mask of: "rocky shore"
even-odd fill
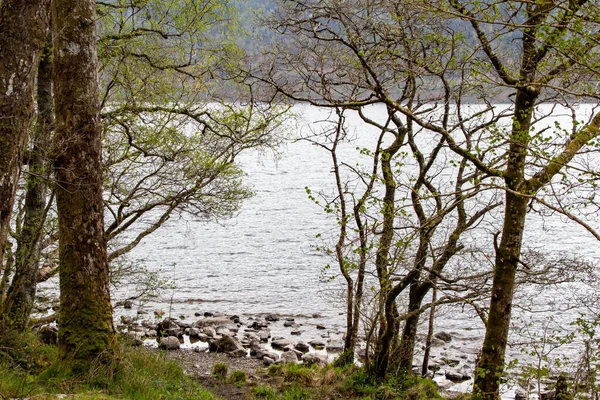
[[[195,374],[209,375],[216,356],[230,364],[240,364],[242,370],[251,372],[257,368],[275,363],[291,363],[322,364],[332,361],[343,349],[343,328],[338,326],[327,326],[319,314],[297,317],[270,314],[246,317],[213,313],[196,314],[193,321],[182,318],[166,317],[160,309],[152,314],[120,315],[118,329],[130,336],[137,345],[151,346],[184,353],[186,369]],[[452,333],[440,331],[434,337],[429,365],[429,374],[442,390],[467,391],[472,381],[472,375],[477,353],[477,346],[468,346]],[[422,342],[414,360],[419,360],[424,346]],[[359,355],[365,351],[364,345],[357,351]],[[415,365],[415,372],[420,373],[421,366]],[[198,362],[194,362],[193,354],[197,354]]]

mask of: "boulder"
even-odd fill
[[[197,328],[191,327],[193,328],[188,328],[187,332],[189,337],[192,338],[199,338],[202,332]]]
[[[266,321],[262,320],[257,320],[253,322],[249,326],[251,329],[260,330],[268,327],[269,325],[270,324]]]
[[[242,348],[241,349],[237,349],[228,353],[227,353],[230,357],[241,358],[246,356],[247,354],[246,350]]]
[[[255,357],[258,359],[270,358],[274,361],[278,359],[279,358],[277,354],[272,352],[270,352],[266,349],[262,348],[264,349],[258,349],[255,353]]]
[[[460,360],[456,358],[441,357],[440,360],[441,361],[445,364],[451,367],[454,367],[460,364]]]
[[[279,321],[280,318],[276,315],[274,314],[270,314],[265,317],[265,320],[271,322],[275,322]]]
[[[201,333],[205,334],[207,337],[211,338],[215,338],[217,335],[216,330],[214,327],[210,326],[206,326],[202,328],[201,329]]]
[[[298,336],[302,334],[302,331],[300,330],[294,330],[289,334],[296,336]]]
[[[159,347],[168,350],[176,350],[180,348],[180,342],[178,338],[174,336],[166,336],[168,337],[163,337],[160,339],[160,343]]]
[[[275,359],[269,357],[265,357],[262,359],[265,366],[269,366],[275,363]]]
[[[327,328],[324,325],[318,324],[316,325],[316,329],[320,330],[324,330]]]
[[[296,353],[293,351],[289,350],[284,352],[281,355],[281,361],[284,363],[297,363],[298,361],[298,357]]]
[[[327,350],[331,352],[342,352],[344,349],[344,343],[340,340],[332,340],[328,342],[327,346]]]
[[[240,352],[237,350],[243,350],[245,355],[246,351],[241,344],[236,338],[228,336],[224,336],[219,339],[213,341],[209,343],[209,351],[214,352],[218,352],[229,353]]]
[[[134,320],[133,317],[124,315],[121,315],[120,318],[121,323],[125,324],[126,325],[130,325],[132,324]]]
[[[294,348],[304,353],[306,353],[310,350],[310,346],[304,342],[298,342],[295,346]]]
[[[308,343],[310,345],[317,350],[320,350],[325,348],[325,344],[323,341],[317,340],[313,340]]]
[[[272,340],[271,345],[274,349],[278,349],[282,350],[286,347],[290,345],[293,345],[293,342],[291,340],[283,338],[277,338]]]
[[[465,380],[466,380],[470,379],[467,377],[461,372],[454,370],[450,369],[446,371],[445,375],[446,379],[447,379],[453,382],[461,382]]]
[[[261,342],[268,342],[270,335],[270,331],[266,330],[261,330],[256,333],[259,338]]]
[[[230,324],[231,324],[231,320],[229,318],[223,317],[208,317],[206,318],[200,319],[196,321],[193,325],[194,327],[199,328],[203,328],[209,326],[216,327],[221,325],[225,325],[226,326]]]
[[[515,400],[527,400],[527,394],[525,390],[521,388],[517,388],[515,391]]]
[[[452,340],[452,336],[449,333],[442,331],[434,334],[434,337],[447,343],[451,341]]]
[[[179,326],[173,318],[167,318],[157,323],[157,331],[159,336],[170,336],[181,337],[183,334],[183,329],[179,327]]]

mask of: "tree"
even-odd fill
[[[558,183],[567,194],[571,177],[590,182],[596,174],[587,168],[571,168],[570,163],[593,145],[598,133],[600,116],[579,116],[572,103],[588,101],[597,104],[597,35],[598,9],[596,3],[584,1],[487,2],[433,1],[411,2],[383,1],[349,1],[316,2],[310,1],[283,1],[272,26],[282,34],[284,44],[256,77],[292,99],[308,101],[315,105],[357,108],[381,102],[413,124],[438,135],[443,144],[485,177],[485,186],[504,189],[505,210],[500,242],[489,251],[495,251],[494,281],[486,336],[476,378],[475,393],[476,398],[496,398],[503,366],[517,268],[522,264],[521,247],[525,218],[531,204],[539,204],[581,222],[564,204],[565,197],[556,197],[557,190],[543,190]],[[571,112],[570,127],[558,127],[551,121],[552,113],[536,107],[543,102],[561,105]],[[507,106],[494,104],[508,99],[511,104]],[[378,249],[385,256],[386,247],[384,242]],[[393,315],[394,302],[390,300],[389,309]],[[286,51],[293,43],[294,51]]]
[[[4,257],[15,195],[22,165],[23,155],[33,111],[33,97],[34,83],[40,55],[45,43],[49,24],[49,0],[26,1],[6,0],[0,3],[0,116],[0,147],[3,151],[0,155],[0,273],[4,268]]]
[[[252,86],[242,83],[236,66],[240,56],[230,35],[227,39],[220,33],[236,22],[227,3],[207,3],[201,6],[197,1],[182,1],[167,6],[161,1],[104,3],[99,3],[99,62],[102,106],[103,157],[106,228],[109,263],[126,254],[173,215],[189,214],[197,218],[221,218],[233,215],[243,200],[252,194],[242,183],[243,172],[236,164],[237,155],[248,149],[273,149],[280,140],[286,108],[255,100]],[[11,298],[34,297],[36,279],[45,281],[57,273],[55,213],[51,195],[45,211],[49,215],[42,231],[31,223],[28,201],[20,201],[14,220],[18,256],[9,265],[18,271],[5,270],[0,288],[11,285],[11,297],[7,301],[6,312],[20,304]],[[20,196],[30,198],[30,189],[43,186],[45,182],[41,173],[30,166],[30,186]],[[42,233],[38,243],[27,244],[27,232]],[[112,275],[114,282],[126,280],[121,271]],[[31,308],[23,307],[21,320],[26,321]],[[40,241],[44,248],[40,257],[36,252]],[[43,87],[45,82],[40,75],[37,82]],[[39,111],[47,109],[40,104]]]
[[[400,12],[398,3],[385,1],[366,4],[362,2],[283,2],[272,25],[284,34],[280,47],[275,50],[266,64],[268,69],[255,75],[291,99],[308,101],[315,105],[356,111],[366,126],[374,127],[380,134],[373,137],[373,144],[363,152],[373,158],[365,172],[336,159],[339,125],[330,136],[336,139],[327,149],[332,153],[337,190],[334,197],[326,199],[326,209],[337,210],[340,233],[335,248],[336,258],[347,285],[347,346],[351,347],[357,310],[352,291],[359,297],[362,287],[355,285],[350,273],[356,273],[357,283],[367,262],[378,280],[378,328],[372,372],[378,379],[384,379],[392,364],[411,374],[417,324],[420,314],[432,306],[421,303],[433,285],[444,285],[444,290],[451,291],[452,281],[443,271],[462,249],[461,236],[478,224],[483,216],[498,205],[496,200],[476,201],[481,195],[481,183],[486,177],[459,156],[448,155],[445,138],[426,138],[434,144],[416,138],[427,134],[424,130],[383,101],[383,94],[395,95],[416,112],[426,114],[450,127],[453,121],[451,103],[453,93],[447,85],[434,93],[428,90],[429,81],[444,76],[452,67],[451,62],[438,53],[420,52],[420,48],[427,45],[426,40],[439,38],[439,45],[454,50],[452,41],[442,41],[445,31],[429,26],[423,14],[408,7]],[[369,105],[380,103],[386,111],[385,117],[373,115]],[[398,301],[406,291],[410,291],[408,309],[399,308]],[[339,169],[346,169],[356,177],[344,182]],[[444,295],[437,302],[460,301],[460,296]],[[473,141],[479,140],[477,129],[464,134]],[[441,107],[427,105],[426,96],[442,103]],[[447,179],[440,179],[442,168]],[[409,27],[405,33],[398,26]],[[403,321],[404,331],[399,333]]]
[[[56,183],[56,199],[59,223],[60,283],[59,340],[59,355],[61,359],[86,363],[100,356],[107,358],[113,357],[116,343],[109,289],[109,275],[104,230],[102,180],[102,153],[98,77],[98,64],[96,46],[96,6],[93,0],[67,1],[56,0],[52,3],[54,40],[53,65],[56,128],[53,146]]]
[[[37,123],[30,140],[31,144],[28,152],[27,163],[26,189],[22,223],[17,230],[17,248],[14,260],[14,275],[2,306],[4,314],[14,329],[23,330],[27,324],[34,304],[36,287],[38,279],[38,271],[42,255],[43,240],[47,237],[44,233],[48,213],[47,202],[50,172],[48,157],[51,139],[51,132],[54,116],[53,112],[51,55],[52,51],[50,34],[47,43],[39,63],[37,82]],[[8,267],[4,274],[5,279],[9,276]]]

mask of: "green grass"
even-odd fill
[[[56,363],[57,352],[54,347],[41,344],[27,335],[23,349],[15,348],[0,355],[0,392],[4,398],[22,398],[36,395],[39,399],[52,398],[57,394],[67,394],[79,399],[127,399],[138,400],[155,399],[176,400],[191,399],[212,400],[217,398],[198,383],[184,375],[182,368],[176,362],[165,359],[160,352],[139,348],[122,347],[119,359],[111,363],[92,363],[84,373],[73,374],[74,367],[66,363]]]

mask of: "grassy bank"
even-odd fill
[[[182,368],[176,362],[167,360],[161,353],[152,352],[145,349],[122,346],[120,357],[112,364],[92,363],[84,374],[74,374],[68,364],[57,364],[57,347],[41,344],[33,335],[25,335],[14,341],[15,346],[3,348],[0,354],[0,398],[21,398],[50,399],[63,394],[82,399],[194,399],[211,400],[217,398],[199,383],[184,375]]]
[[[122,346],[119,358],[112,364],[93,363],[82,373],[74,374],[68,364],[57,364],[57,347],[42,344],[32,335],[23,335],[13,345],[0,349],[0,399],[15,398],[52,399],[60,394],[79,399],[236,399],[298,400],[355,399],[441,399],[433,382],[418,378],[393,377],[383,383],[377,383],[371,380],[364,370],[355,366],[337,367],[330,365],[322,367],[299,364],[278,364],[250,376],[244,371],[230,371],[226,364],[216,364],[211,378],[196,379],[186,376],[178,363],[167,359],[166,354],[148,349]]]

